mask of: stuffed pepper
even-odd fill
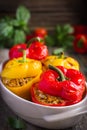
[[[32,83],[38,82],[40,78],[40,76],[42,72],[42,66],[41,62],[36,60],[22,57],[20,58],[15,59],[17,58],[15,58],[11,60],[10,60],[5,64],[1,73],[1,78],[4,85],[10,90],[14,93],[21,97],[26,99],[30,99],[29,91],[31,86],[34,84]]]
[[[77,60],[73,58],[68,56],[64,56],[64,54],[59,55],[61,56],[52,55],[48,56],[42,61],[43,67],[45,69],[47,69],[49,64],[53,65],[54,66],[64,66],[66,68],[70,68],[74,69],[79,70],[80,67],[78,61]]]
[[[36,84],[34,84],[31,88],[31,94],[32,100],[33,102],[49,106],[64,106],[71,105],[77,103],[83,99],[85,91],[85,78],[83,74],[79,71],[74,69],[67,69],[61,66],[53,67],[55,66],[50,65],[48,70],[47,70],[41,74],[41,76],[40,81]]]

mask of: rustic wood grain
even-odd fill
[[[49,28],[47,29],[51,29],[58,24],[70,23],[71,24],[87,24],[87,18],[85,14],[85,13],[87,10],[86,8],[87,4],[86,0],[78,0],[74,1],[70,0],[14,0],[16,1],[8,0],[1,0],[0,3],[0,17],[2,17],[6,15],[11,16],[11,17],[15,15],[15,12],[18,6],[20,5],[24,5],[30,10],[31,14],[31,18],[29,22],[30,27],[33,28],[37,27],[38,26],[43,26]]]

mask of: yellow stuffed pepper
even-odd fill
[[[51,55],[49,56],[44,60],[42,61],[43,67],[43,68],[47,69],[49,64],[55,66],[63,66],[68,69],[68,68],[72,68],[77,70],[81,69],[80,68],[78,61],[71,57],[66,56],[62,55],[62,56]]]
[[[34,83],[39,81],[41,73],[42,73],[42,65],[40,61],[35,60],[27,58],[25,59],[27,60],[23,61],[23,58],[19,58],[17,59],[13,59],[8,61],[5,65],[1,73],[1,77],[2,81],[7,88],[17,95],[23,98],[30,100],[30,93],[29,95],[30,88],[32,85]]]

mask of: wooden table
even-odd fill
[[[1,94],[0,97],[0,130],[13,130],[12,128],[8,127],[8,125],[7,121],[9,117],[16,117],[16,116],[5,103],[1,97]],[[83,55],[79,54],[77,54],[74,52],[70,52],[72,51],[68,52],[68,55],[73,57],[74,58],[75,58],[79,61],[81,69],[81,70],[85,75],[87,80],[87,54]],[[82,117],[82,118],[79,123],[75,126],[71,127],[73,128],[63,129],[66,130],[87,130],[87,114],[84,114]],[[26,130],[49,130],[47,129],[38,127],[31,124],[25,122],[27,126]],[[5,61],[3,60],[8,58],[8,50],[0,50],[0,62]]]

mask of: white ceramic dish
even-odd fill
[[[86,112],[87,106],[87,94],[82,101],[76,104],[70,106],[60,107],[55,107],[45,106],[33,103],[33,102],[25,100],[26,99],[21,98],[13,93],[4,86],[1,80],[0,79],[0,84],[1,94],[3,99],[6,103],[11,109],[13,111],[20,117],[28,122],[29,122],[35,125],[46,128],[53,129],[61,129],[71,127],[76,124],[78,123],[82,116],[81,115]],[[2,69],[2,65],[0,65],[0,72]]]

